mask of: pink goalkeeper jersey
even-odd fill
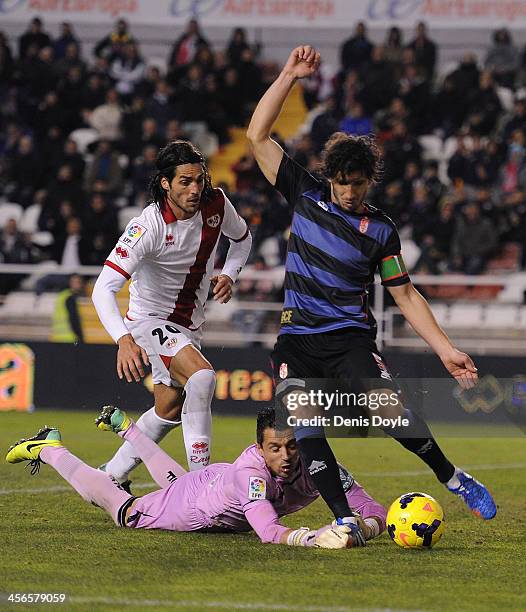
[[[157,528],[178,531],[187,531],[205,529],[243,531],[254,530],[263,542],[279,543],[280,537],[288,529],[279,523],[279,517],[298,511],[314,501],[319,496],[300,460],[296,473],[287,479],[272,476],[256,447],[252,445],[243,452],[234,463],[216,463],[198,471],[187,473],[168,487],[139,498],[134,506],[134,513],[137,517],[137,522],[131,526],[139,528]]]
[[[173,530],[171,531],[226,530],[240,532],[254,530],[263,542],[279,543],[282,535],[288,529],[279,523],[279,517],[298,511],[312,503],[319,495],[300,460],[296,473],[286,479],[272,476],[256,446],[252,444],[232,463],[215,463],[201,470],[187,473],[167,487],[153,492],[137,499],[133,505],[132,519],[128,518],[127,527]],[[364,519],[371,517],[379,517],[385,529],[386,510],[376,501],[347,473],[346,497],[350,507],[360,513]]]
[[[219,237],[222,233],[233,241],[238,242],[247,238],[248,228],[221,189],[213,189],[213,198],[202,203],[200,210],[191,218],[186,220],[177,220],[171,210],[166,206],[161,209],[155,204],[146,207],[140,216],[131,220],[105,264],[127,279],[131,278],[128,317],[133,320],[154,317],[171,321],[190,329],[198,329],[205,320],[204,307],[208,294]]]

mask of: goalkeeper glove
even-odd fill
[[[287,536],[287,545],[297,546],[314,547],[330,549],[337,549],[349,547],[350,529],[347,525],[328,525],[321,528],[316,531],[310,530],[306,527],[300,528],[293,531]]]

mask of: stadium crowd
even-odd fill
[[[0,32],[0,201],[16,203],[34,215],[34,229],[52,236],[52,240],[40,242],[19,228],[15,219],[5,219],[0,236],[0,257],[4,263],[26,263],[49,259],[68,266],[102,264],[120,234],[119,212],[127,207],[143,207],[147,198],[146,188],[158,148],[174,138],[189,138],[209,155],[229,142],[229,126],[244,126],[255,103],[275,74],[275,67],[258,60],[259,47],[249,42],[242,28],[234,29],[226,49],[214,49],[195,20],[191,20],[170,49],[164,68],[142,56],[140,43],[123,19],[94,47],[93,57],[87,58],[71,24],[62,23],[60,35],[52,40],[40,18],[34,18],[16,44]],[[317,75],[304,82],[303,95],[309,113],[300,135],[293,142],[281,143],[297,161],[316,173],[323,143],[336,129],[357,135],[374,133],[385,157],[383,178],[373,189],[371,203],[385,210],[397,223],[403,237],[416,243],[418,255],[414,271],[441,273],[454,271],[476,274],[486,271],[489,261],[513,245],[526,243],[526,50],[518,49],[507,29],[496,30],[484,59],[468,53],[451,69],[438,73],[438,48],[421,22],[407,45],[399,28],[391,27],[380,46],[370,41],[365,24],[359,22],[353,35],[341,43],[339,67],[322,66]],[[261,270],[267,265],[260,249],[268,237],[277,241],[278,258],[283,262],[291,214],[261,174],[249,152],[234,165],[235,185],[221,185],[250,225],[254,236],[253,259]],[[525,268],[526,249],[516,248],[512,266]]]

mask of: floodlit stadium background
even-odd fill
[[[5,371],[1,407],[62,406],[80,398],[75,389],[100,387],[107,398],[120,393],[132,398],[113,378],[114,350],[88,299],[93,280],[120,231],[144,206],[152,152],[171,138],[186,134],[207,154],[214,183],[224,187],[255,236],[253,254],[229,305],[209,304],[204,346],[218,372],[217,409],[237,412],[245,399],[254,407],[272,396],[267,355],[279,329],[284,257],[290,214],[278,195],[264,183],[247,151],[244,131],[253,106],[294,46],[305,43],[317,46],[323,55],[320,77],[297,86],[277,124],[277,136],[295,158],[315,172],[321,143],[334,127],[357,133],[374,131],[385,152],[385,177],[369,198],[396,220],[402,237],[403,253],[415,283],[431,302],[436,317],[456,344],[493,372],[508,357],[503,375],[521,374],[520,359],[526,350],[525,259],[526,223],[526,81],[525,26],[526,3],[464,3],[462,10],[449,3],[342,1],[327,2],[204,2],[44,3],[15,2],[1,5],[5,49],[0,55],[0,225],[2,229],[0,333]],[[54,275],[74,272],[72,266],[61,266],[67,216],[80,216],[82,225],[81,273],[88,279],[86,296],[78,301],[85,343],[60,346],[50,343],[58,290],[64,282]],[[378,284],[371,297],[379,327],[379,344],[389,356],[395,355],[401,375],[436,375],[437,359],[418,357],[424,347]],[[138,57],[129,70],[103,58],[112,48],[102,44],[118,18],[127,20],[129,38],[136,42]],[[195,14],[199,17],[200,39],[198,51],[174,49]],[[54,51],[28,51],[31,40],[21,38],[37,15],[51,39],[33,38]],[[80,58],[63,59],[68,40],[59,39],[65,21],[80,44]],[[343,50],[362,20],[370,43]],[[413,46],[417,22],[425,21],[431,45]],[[148,379],[145,387],[132,393],[138,409],[149,405]],[[119,91],[118,105],[109,111],[103,102],[110,85]],[[245,29],[246,43],[228,50],[236,26]],[[400,27],[401,45],[386,48],[390,27]],[[108,137],[112,152],[104,166],[97,142]],[[53,384],[59,372],[50,366],[54,359],[63,362],[61,385]],[[495,43],[500,28],[506,29],[509,42]],[[465,219],[472,209],[480,219],[467,226]],[[124,313],[127,293],[118,298]],[[106,186],[96,181],[106,172]]]

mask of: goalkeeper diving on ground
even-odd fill
[[[385,528],[386,511],[354,479],[341,465],[340,478],[355,521],[344,525],[328,525],[312,530],[306,527],[291,530],[280,523],[280,517],[299,511],[317,499],[319,494],[301,460],[292,429],[277,430],[274,408],[266,408],[259,411],[257,419],[256,444],[250,446],[232,463],[215,463],[199,471],[188,472],[140,430],[124,411],[107,405],[96,420],[98,429],[112,431],[131,444],[160,488],[141,497],[131,495],[105,473],[89,466],[67,450],[63,444],[58,429],[45,427],[31,438],[19,441],[9,449],[5,460],[10,463],[30,462],[33,474],[38,472],[42,463],[51,465],[83,498],[107,511],[118,526],[132,528],[159,529],[184,532],[208,530],[213,531],[245,532],[254,530],[262,542],[334,549],[365,545],[366,541],[379,535]]]

